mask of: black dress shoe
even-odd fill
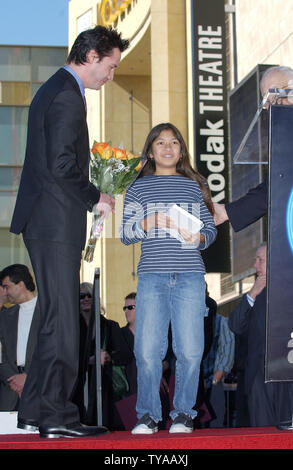
[[[276,427],[278,428],[276,429],[283,430],[288,430],[293,431],[293,420],[285,422],[283,422],[279,423]]]
[[[39,428],[40,438],[51,438],[68,437],[72,438],[91,437],[100,435],[109,432],[108,429],[102,426],[86,426],[79,423],[73,423],[68,425],[58,426],[40,426]]]
[[[20,430],[21,429],[29,431],[37,431],[39,427],[38,422],[34,420],[30,419],[26,419],[18,418],[17,426]]]

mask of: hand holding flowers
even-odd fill
[[[95,247],[97,239],[100,237],[104,220],[110,213],[114,211],[115,196],[122,193],[137,175],[141,165],[141,158],[123,149],[113,147],[108,143],[99,143],[94,141],[91,157],[90,168],[90,178],[92,183],[100,190],[101,194],[99,202],[95,205],[90,237],[88,241],[84,258],[88,262],[92,262]]]

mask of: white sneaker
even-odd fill
[[[189,433],[193,432],[193,421],[191,417],[183,413],[179,413],[173,421],[173,422],[169,430],[169,433]]]
[[[137,423],[136,425],[131,432],[133,434],[152,434],[158,432],[158,427],[156,422],[147,414],[145,414]]]

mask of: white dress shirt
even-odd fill
[[[251,307],[253,307],[255,302],[255,301],[247,292],[246,297],[247,295],[247,300]]]
[[[26,351],[29,334],[33,315],[35,308],[37,300],[37,296],[32,299],[26,302],[19,304],[18,332],[17,333],[17,366],[25,366]]]

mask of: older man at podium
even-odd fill
[[[292,317],[291,313],[292,297],[291,289],[292,271],[291,252],[289,248],[288,240],[293,236],[288,227],[293,213],[288,214],[289,203],[293,197],[292,178],[291,150],[292,146],[292,129],[293,119],[291,106],[293,102],[293,69],[283,66],[275,66],[267,69],[262,77],[260,85],[261,91],[264,97],[262,104],[266,109],[270,108],[270,191],[266,180],[239,199],[227,204],[214,204],[215,212],[214,219],[217,226],[229,219],[234,231],[238,232],[268,213],[268,249],[267,296],[263,300],[262,312],[266,308],[267,313],[265,322],[266,334],[266,358],[265,365],[266,371],[263,384],[259,383],[259,390],[263,385],[264,389],[274,388],[272,382],[278,383],[277,390],[286,389],[288,418],[279,415],[280,422],[274,421],[279,429],[293,430],[293,379],[292,366],[288,364],[286,348],[289,334],[292,330]],[[242,149],[249,132],[248,131],[237,152]],[[261,108],[259,108],[254,119],[258,119]],[[276,404],[283,402],[275,396]],[[278,104],[283,106],[270,106]],[[256,123],[252,122],[250,127]]]
[[[265,179],[261,184],[249,190],[247,194],[235,201],[226,204],[214,203],[215,212],[214,217],[215,225],[219,225],[229,220],[234,231],[237,232],[243,229],[249,225],[255,222],[267,213],[268,203],[268,193],[267,180]],[[285,66],[269,67],[264,73],[260,82],[260,87],[263,97],[271,89],[293,89],[293,69]],[[293,95],[291,100],[285,93],[284,97],[268,97],[266,108],[271,104],[275,104],[277,98],[279,104],[293,105]]]

